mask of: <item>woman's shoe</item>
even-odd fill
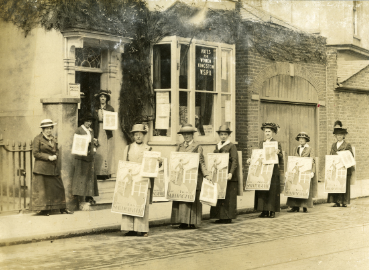
[[[232,223],[232,219],[225,219],[224,222],[225,223],[227,224]]]
[[[268,211],[264,211],[257,217],[264,218],[269,216],[269,215]]]
[[[218,220],[217,220],[214,222],[220,224],[224,223],[224,220],[220,219]]]
[[[194,224],[190,224],[189,227],[189,229],[197,229],[195,225]]]
[[[126,233],[125,232],[124,236],[137,236],[137,232],[135,231],[130,231]]]
[[[50,210],[42,210],[37,214],[40,215],[49,216],[50,214]]]
[[[177,227],[180,229],[188,229],[188,224],[182,223]]]
[[[291,209],[286,212],[299,212],[299,208],[297,207],[292,207]]]
[[[148,237],[148,233],[146,232],[141,232],[141,236],[144,237]]]
[[[342,207],[347,207],[347,205],[346,204],[342,204]]]
[[[62,214],[66,213],[67,214],[73,214],[74,212],[69,210],[65,208],[64,209],[60,209],[60,213]]]
[[[335,203],[337,204],[333,205],[333,207],[340,207],[340,204],[339,203]]]
[[[308,211],[306,207],[304,207],[303,210],[304,213],[307,213]]]
[[[275,212],[274,211],[270,211],[270,216],[268,217],[272,218],[275,218]]]

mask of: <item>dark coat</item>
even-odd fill
[[[186,152],[199,153],[199,159],[198,178],[196,190],[201,190],[202,183],[203,181],[203,177],[207,176],[209,174],[206,168],[205,161],[203,153],[203,149],[201,145],[197,142],[193,141],[191,145],[190,144],[187,148],[184,146],[184,142],[178,145],[176,151],[179,152]]]
[[[217,144],[215,147],[214,153],[229,153],[229,157],[228,172],[232,174],[232,178],[230,181],[238,182],[238,177],[237,175],[238,171],[236,170],[238,166],[238,155],[236,146],[232,143],[228,143],[230,144],[225,145],[219,150]]]
[[[48,175],[59,175],[59,169],[57,165],[57,160],[53,161],[49,161],[49,156],[56,155],[58,158],[59,153],[57,139],[58,138],[52,137],[51,141],[52,145],[50,145],[48,140],[43,136],[43,133],[41,133],[35,137],[33,143],[33,154],[35,158],[35,161],[33,173],[37,174]]]
[[[94,126],[95,136],[94,138],[98,139],[99,133],[99,129],[100,129],[99,125],[99,121],[98,112],[100,108],[96,108],[94,112],[95,121],[94,122]],[[106,130],[107,138],[108,139],[112,138],[113,137],[113,133],[112,130]],[[114,112],[114,108],[111,105],[107,104],[105,110],[107,111]]]
[[[283,155],[281,145],[279,141],[278,143],[278,148],[280,151],[278,155],[278,158],[279,164],[274,164],[273,171],[273,176],[279,176],[280,174],[280,170],[283,170],[282,164],[283,160]],[[259,148],[262,149],[263,149],[263,142],[265,142],[265,140],[259,143]],[[271,140],[272,141],[277,141],[272,138]]]
[[[94,131],[92,130],[90,131],[91,135],[91,139],[92,141],[93,142],[89,143],[88,152],[87,156],[74,155],[76,159],[80,159],[86,161],[93,161],[95,152],[94,153],[93,147],[94,149],[93,137],[94,139]],[[81,126],[76,129],[75,134],[82,135],[87,135],[87,133]]]

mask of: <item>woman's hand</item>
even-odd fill
[[[232,179],[232,173],[230,173],[229,172],[228,177],[227,179],[230,180]]]
[[[164,161],[163,158],[159,157],[156,159],[160,162],[158,163],[162,163]]]
[[[52,155],[54,156],[50,156],[47,158],[51,161],[53,161],[57,159],[56,155]]]
[[[212,181],[211,176],[207,175],[204,177],[213,184],[215,183]]]
[[[311,178],[315,177],[314,176],[314,172],[311,172],[310,177]]]
[[[278,155],[280,152],[280,150],[279,149],[275,149],[275,153]]]
[[[250,164],[251,162],[251,158],[248,158],[246,162],[248,163],[246,164]]]

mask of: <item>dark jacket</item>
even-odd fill
[[[94,145],[93,141],[94,135],[94,131],[92,130],[90,131],[91,135],[91,143],[89,143],[88,152],[87,156],[74,155],[76,159],[80,159],[86,161],[93,161],[95,152],[93,151]],[[75,134],[82,135],[87,135],[87,133],[80,125],[75,132]]]
[[[184,146],[184,142],[178,145],[177,149],[175,150],[178,152],[184,152],[199,153],[199,159],[198,178],[196,190],[201,190],[202,183],[203,181],[203,177],[207,176],[209,174],[206,168],[205,161],[203,153],[203,149],[201,145],[197,142],[193,141],[191,145],[190,144],[187,148]]]
[[[98,112],[100,108],[96,108],[94,114],[95,119],[94,124],[95,137],[94,138],[98,139],[99,133],[99,121]],[[113,135],[112,130],[106,130],[107,138],[109,139],[113,137]],[[107,104],[105,110],[107,111],[114,112],[114,108],[111,105]]]
[[[229,153],[229,157],[228,172],[232,174],[232,179],[229,181],[233,181],[237,182],[238,180],[237,173],[238,159],[238,155],[236,146],[232,143],[228,143],[230,144],[225,145],[219,150],[217,144],[215,147],[214,153]]]
[[[51,141],[52,145],[49,142],[43,135],[43,133],[41,133],[35,137],[33,143],[33,154],[35,158],[35,161],[33,173],[37,174],[50,175],[59,175],[59,169],[57,166],[57,160],[53,161],[49,161],[49,156],[56,155],[58,158],[59,153],[57,139],[58,138],[52,137]]]
[[[278,155],[278,158],[279,164],[274,164],[273,171],[273,175],[278,176],[280,175],[280,170],[284,171],[283,170],[283,166],[282,165],[283,159],[283,155],[281,145],[279,141],[278,143],[278,148],[280,151]],[[262,149],[263,149],[263,142],[265,142],[265,140],[259,143],[259,148]],[[272,138],[271,140],[272,141],[277,141]]]

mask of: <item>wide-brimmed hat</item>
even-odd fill
[[[137,132],[141,132],[146,134],[147,132],[147,130],[144,124],[135,124],[134,126],[133,124],[132,130],[130,132],[132,133]]]
[[[83,122],[91,120],[89,121],[91,121],[95,120],[95,118],[91,113],[87,113],[82,117],[81,121],[82,119]]]
[[[226,126],[228,125],[221,125],[217,131],[215,131],[219,134],[221,132],[227,132],[229,134],[233,133],[232,132],[229,127]]]
[[[195,128],[190,124],[184,124],[177,133],[178,134],[188,133],[192,133],[197,132],[196,128]]]
[[[278,126],[280,125],[270,122],[266,122],[262,124],[261,129],[262,130],[264,130],[266,128],[270,128],[272,130],[277,134],[278,131],[280,127]]]
[[[344,134],[344,135],[348,134],[347,129],[348,128],[343,128],[343,125],[341,121],[337,120],[334,125],[334,129],[333,134]]]
[[[310,138],[308,134],[305,132],[301,132],[296,136],[295,140],[296,139],[298,142],[299,138],[303,138],[306,139],[307,142],[310,142]]]
[[[105,95],[108,102],[110,99],[111,91],[109,90],[100,90],[97,94],[93,95],[96,96],[94,97],[98,99],[101,95]]]
[[[40,128],[43,128],[53,126],[58,124],[56,123],[55,123],[50,119],[46,119],[42,120],[40,124]]]

